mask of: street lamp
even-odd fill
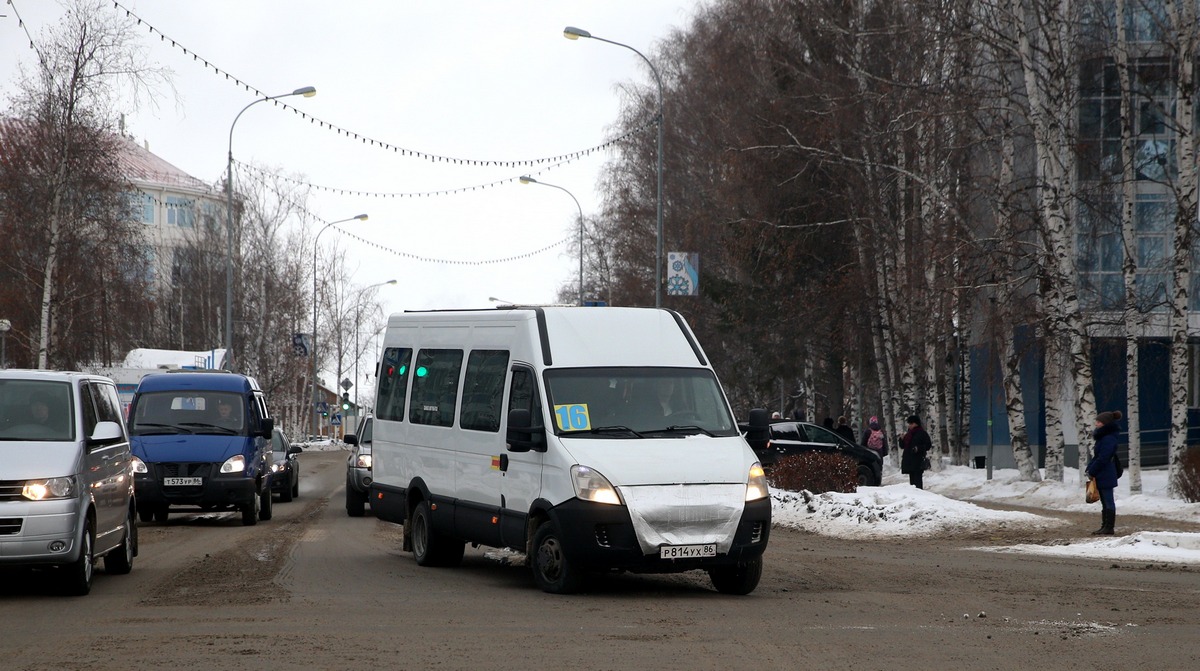
[[[227,165],[227,180],[226,184],[227,198],[227,250],[225,267],[226,271],[225,339],[224,344],[226,351],[226,367],[233,370],[232,327],[233,241],[233,232],[232,215],[233,211],[232,166],[233,161],[232,148],[232,141],[234,129],[238,120],[243,113],[252,106],[258,103],[275,99],[299,95],[310,98],[316,94],[316,89],[310,85],[288,93],[260,98],[243,107],[230,126]]]
[[[577,199],[570,191],[563,187],[556,185],[539,181],[528,175],[523,175],[518,180],[523,184],[536,184],[553,188],[563,191],[573,199],[579,212],[579,269],[578,273],[579,295],[579,305],[583,307],[583,294],[584,290],[583,277],[584,253],[584,219],[581,207]]]
[[[358,349],[359,329],[361,313],[361,305],[356,304],[355,321],[355,336],[354,340],[355,354],[355,370],[354,387],[355,393],[354,402],[356,417],[356,431],[359,419],[358,412],[359,405],[358,398],[358,389],[360,385],[359,368],[359,361],[361,357],[361,353]],[[368,290],[386,285],[393,285],[397,284],[397,280],[391,279],[386,281],[370,285],[362,289],[358,292],[360,296]]]
[[[564,29],[563,34],[567,39],[576,40],[580,38],[593,39],[629,49],[643,59],[650,68],[655,78],[658,90],[657,180],[656,265],[655,296],[656,307],[662,307],[663,266],[663,140],[664,126],[663,85],[658,71],[647,57],[635,48],[622,43],[595,36],[583,29],[569,26]]]
[[[328,228],[336,224],[357,220],[365,222],[368,218],[368,214],[361,214],[350,218],[329,222],[322,227],[314,239],[313,266],[313,293],[312,350],[311,411],[310,422],[310,435],[316,436],[317,422],[316,418],[317,412],[317,307],[317,258],[319,238]]]

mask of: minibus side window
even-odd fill
[[[461,370],[463,354],[463,350],[423,349],[418,352],[413,369],[412,399],[409,411],[409,419],[411,423],[447,427],[452,426],[456,408],[459,378]]]
[[[80,401],[83,418],[83,423],[84,437],[90,437],[94,432],[97,422],[97,416],[93,399],[92,388],[91,384],[83,384],[81,387]]]
[[[464,388],[460,426],[464,429],[493,432],[498,432],[500,425],[504,386],[508,365],[508,352],[503,350],[475,350],[470,353],[464,378]]]
[[[509,410],[520,409],[529,410],[531,418],[531,426],[535,428],[543,426],[542,410],[536,383],[536,378],[532,370],[524,367],[513,367],[512,377]]]
[[[379,366],[376,416],[381,420],[404,421],[405,411],[405,398],[407,391],[412,352],[412,348],[401,348],[391,347],[386,348]]]

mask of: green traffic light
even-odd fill
[[[416,370],[416,377],[423,377],[427,375],[427,368],[423,366],[419,366]]]

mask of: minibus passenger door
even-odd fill
[[[506,451],[500,460],[501,480],[501,495],[505,516],[504,534],[506,542],[512,542],[511,534],[518,540],[523,535],[524,519],[533,501],[539,496],[543,453],[546,447],[545,422],[534,370],[526,366],[513,366],[509,394],[508,412],[506,416],[506,435],[515,440],[506,440]],[[512,426],[512,419],[525,426]]]

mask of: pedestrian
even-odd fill
[[[770,418],[772,421],[781,420],[782,420],[782,416],[781,412],[777,411],[773,411]]]
[[[822,426],[830,431],[834,431],[835,427],[833,418],[827,415],[822,421]]]
[[[878,454],[882,458],[888,456],[888,449],[886,435],[882,429],[877,416],[872,416],[869,420],[867,429],[863,433],[861,443]]]
[[[1116,423],[1123,417],[1121,411],[1107,411],[1097,414],[1093,435],[1095,442],[1094,455],[1086,467],[1087,474],[1095,479],[1102,506],[1102,526],[1091,535],[1113,535],[1115,524],[1115,498],[1114,493],[1119,477],[1116,465],[1116,453],[1120,429]]]
[[[855,442],[854,430],[849,426],[847,418],[844,416],[839,416],[837,422],[836,433],[845,438],[851,443]]]
[[[915,414],[907,417],[908,430],[901,440],[902,451],[901,464],[901,473],[909,475],[910,483],[918,489],[923,489],[923,475],[927,453],[932,447],[931,439],[926,431],[921,427],[920,418]]]

